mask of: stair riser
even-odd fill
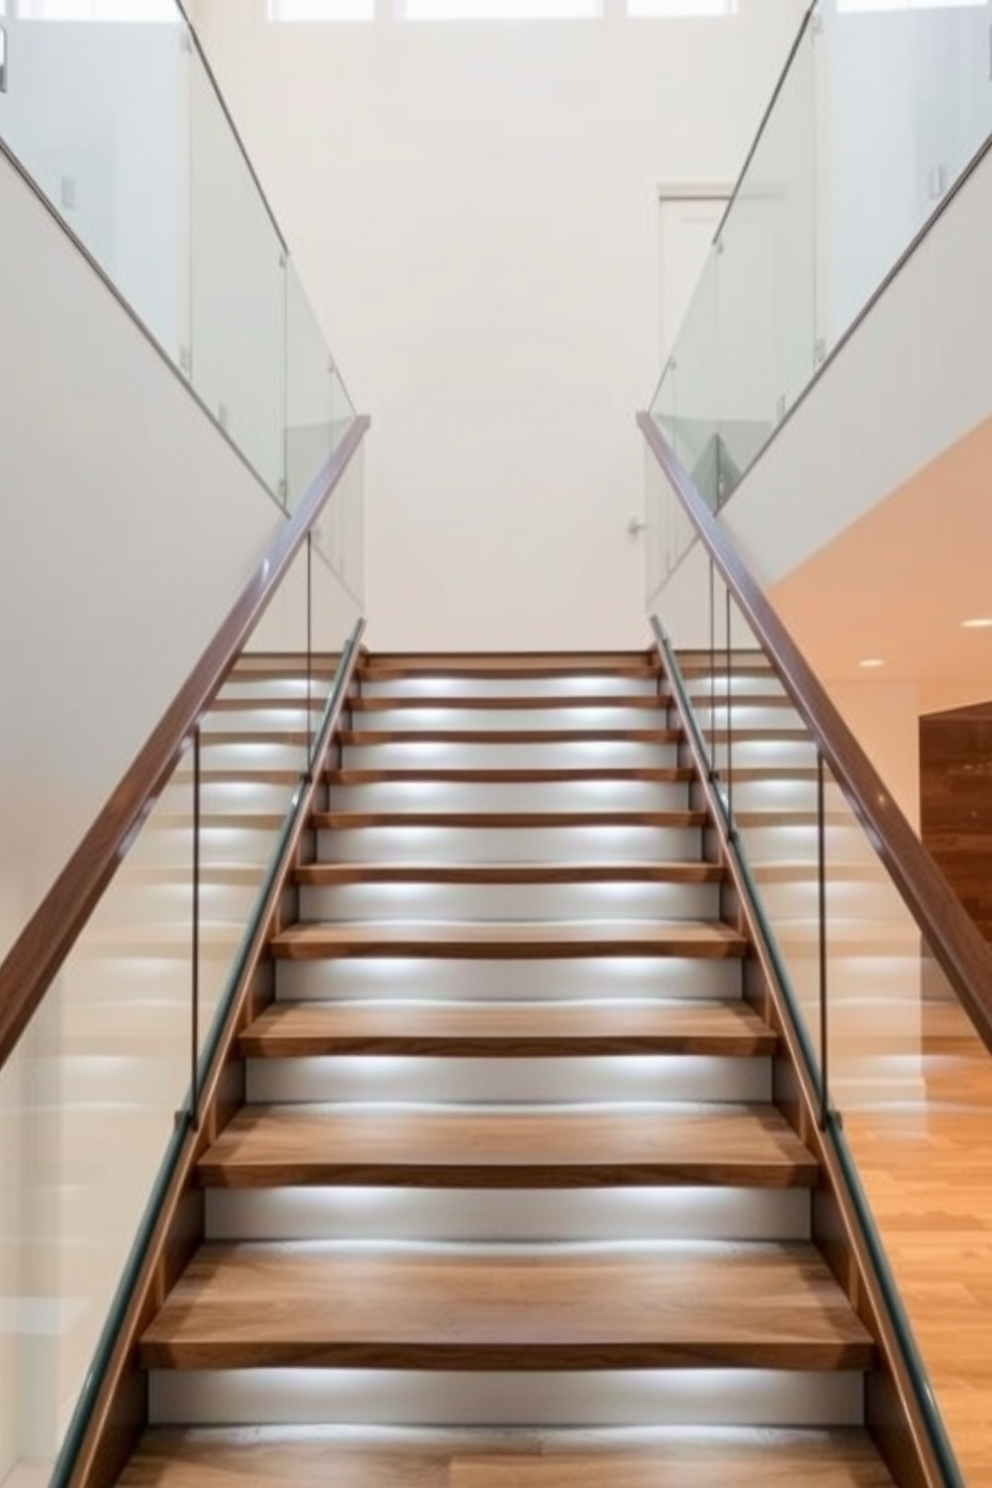
[[[568,676],[540,678],[459,678],[448,676],[421,676],[378,681],[362,678],[359,689],[363,697],[445,698],[534,697],[567,699],[578,696],[623,697],[627,696],[654,697],[658,692],[658,678],[613,677],[576,673]]]
[[[667,860],[700,861],[703,836],[698,828],[595,825],[577,827],[499,828],[418,827],[398,825],[320,831],[318,835],[318,859],[323,862],[388,864],[393,863],[483,864],[502,863],[550,863],[566,865],[577,862],[652,863]]]
[[[734,809],[740,811],[816,811],[817,791],[815,779],[799,780],[735,780],[732,784]],[[722,760],[725,761],[725,746],[722,750]]]
[[[816,748],[810,739],[784,739],[771,736],[767,739],[751,740],[733,739],[731,743],[732,764],[735,768],[756,767],[808,767],[816,764]],[[725,740],[718,740],[715,746],[720,764],[725,766],[727,759],[727,744]]]
[[[359,884],[328,888],[303,884],[300,889],[300,917],[302,921],[436,921],[447,922],[500,921],[613,921],[717,918],[720,886],[716,884],[601,883],[494,885],[471,885],[443,883]]]
[[[277,996],[290,1000],[378,999],[382,997],[437,1001],[485,1001],[575,998],[598,1001],[612,996],[658,998],[735,998],[741,994],[741,964],[731,960],[706,962],[684,957],[598,958],[553,961],[433,960],[411,957],[296,962],[278,961],[275,965]]]
[[[678,763],[676,743],[645,743],[626,740],[594,739],[524,743],[442,742],[412,739],[404,742],[344,746],[342,764],[345,769],[434,768],[461,769],[522,769],[526,768],[557,769],[606,767],[623,768],[672,766]]]
[[[258,780],[251,772],[251,765],[244,770],[231,770],[226,780],[201,781],[201,810],[206,813],[230,815],[234,826],[240,813],[286,813],[302,771],[296,769],[292,771],[294,779],[270,783]],[[193,780],[190,774],[186,778],[191,789]]]
[[[745,697],[734,697],[729,706],[730,728],[737,730],[762,730],[773,736],[808,738],[806,726],[791,708],[762,706],[760,700],[750,701]],[[695,708],[697,720],[704,731],[712,726],[719,730],[728,728],[728,708],[726,698],[718,693],[712,708],[708,696],[697,701]]]
[[[785,696],[784,688],[772,672],[764,676],[754,677],[734,675],[729,680],[729,689],[733,699],[753,697]],[[709,702],[712,688],[718,698],[725,698],[728,690],[728,677],[726,672],[717,672],[710,678],[693,677],[686,685],[690,698],[697,707]]]
[[[201,740],[208,743],[212,733],[218,731],[250,734],[260,731],[301,731],[314,726],[319,716],[319,710],[325,699],[325,692],[315,687],[309,714],[304,700],[292,703],[278,702],[271,706],[243,707],[213,710],[205,719],[201,728]]]
[[[879,928],[888,923],[895,926],[905,923],[906,909],[892,883],[875,881],[866,874],[862,881],[830,881],[828,864],[827,905],[828,920]],[[814,881],[797,884],[761,883],[759,877],[759,889],[765,914],[772,925],[788,920],[814,921],[818,912],[818,884]]]
[[[204,738],[201,753],[202,769],[207,770],[230,770],[234,772],[253,769],[300,770],[305,760],[305,750],[301,741],[291,740],[285,743],[259,741],[247,733],[244,741],[216,743]]]
[[[583,1371],[575,1373],[468,1373],[371,1370],[275,1369],[150,1373],[150,1422],[160,1425],[358,1424],[407,1425],[596,1425],[855,1426],[863,1420],[863,1376],[856,1372],[826,1373],[736,1369]]]
[[[601,705],[560,708],[466,708],[434,706],[354,710],[352,726],[358,730],[418,732],[441,730],[477,731],[596,730],[660,729],[669,726],[665,706],[632,708],[607,701]],[[279,727],[270,720],[259,719],[258,727]]]
[[[303,700],[307,697],[308,682],[304,671],[294,675],[253,679],[236,675],[229,678],[221,692],[221,698],[254,699],[261,705],[273,700],[283,701],[288,699]],[[330,686],[331,678],[326,671],[314,672],[312,684],[312,695],[323,695]]]
[[[807,1191],[701,1187],[611,1188],[596,1190],[440,1190],[386,1187],[288,1188],[265,1190],[208,1190],[206,1194],[206,1233],[209,1240],[290,1242],[380,1239],[401,1241],[506,1242],[698,1240],[755,1242],[808,1240],[810,1231],[810,1199]]]
[[[152,942],[144,955],[139,950],[77,953],[61,973],[63,997],[72,1008],[77,1026],[85,1025],[94,1046],[109,1055],[122,1024],[114,1003],[120,1004],[128,1018],[133,1014],[137,999],[148,999],[144,1006],[150,1026],[144,1038],[154,1041],[156,1052],[167,1050],[173,1040],[177,1049],[187,1044],[187,1057],[176,1066],[181,1071],[188,1062],[190,987],[190,942],[188,923],[181,941],[169,947]],[[228,948],[200,956],[201,1026],[206,1003],[213,1007],[228,971],[238,941],[232,933]],[[147,1059],[149,1043],[139,1043],[142,1064]],[[177,1087],[176,1074],[172,1075],[173,1093]],[[161,1056],[171,1058],[171,1051]]]
[[[815,815],[810,821],[801,823],[775,822],[757,825],[746,823],[740,827],[740,835],[750,864],[799,864],[808,866],[817,864],[819,852]],[[878,862],[867,840],[853,824],[849,825],[826,824],[825,829],[825,857],[828,865],[835,864],[846,869],[862,862],[879,873]],[[735,800],[735,811],[739,809]]]
[[[247,1099],[259,1103],[348,1102],[510,1103],[655,1102],[663,1101],[762,1102],[771,1099],[771,1071],[769,1059],[647,1054],[579,1057],[473,1059],[408,1055],[348,1055],[293,1059],[248,1060]]]
[[[192,874],[191,868],[188,882],[159,882],[149,881],[117,885],[106,905],[104,923],[132,927],[141,925],[162,926],[187,922],[191,916]],[[200,883],[200,912],[202,924],[221,923],[243,926],[249,918],[257,896],[258,885]]]
[[[592,780],[522,783],[384,782],[355,786],[330,786],[330,807],[331,811],[380,812],[415,811],[487,812],[588,811],[686,810],[690,801],[687,782],[609,781]]]
[[[263,867],[269,862],[277,831],[245,828],[238,825],[236,816],[232,815],[230,826],[201,826],[201,855],[204,863],[236,862],[242,867],[255,864]],[[134,849],[136,863],[144,861],[163,865],[190,868],[192,861],[192,815],[187,822],[176,824],[174,818],[167,824],[153,819],[143,832]]]

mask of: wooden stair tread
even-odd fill
[[[517,1370],[713,1366],[823,1370],[869,1368],[875,1348],[819,1254],[810,1244],[662,1244],[655,1246],[380,1246],[213,1244],[201,1247],[144,1335],[139,1353],[145,1368],[240,1368],[276,1366]]]
[[[746,950],[745,938],[722,922],[698,921],[662,922],[555,923],[543,922],[444,923],[423,922],[353,923],[320,922],[295,925],[273,937],[269,945],[275,957],[287,959],[317,959],[354,956],[423,955],[448,958],[495,957],[513,959],[536,959],[625,955],[688,956],[711,959],[742,958]]]
[[[243,1189],[292,1185],[366,1184],[456,1188],[580,1188],[627,1185],[694,1184],[773,1188],[812,1187],[819,1176],[816,1162],[780,1114],[772,1107],[716,1105],[659,1109],[535,1108],[417,1108],[348,1110],[333,1106],[247,1106],[240,1111],[199,1163],[199,1179],[205,1186]]]
[[[119,1488],[250,1488],[414,1488],[662,1488],[797,1488],[893,1488],[893,1481],[866,1432],[853,1429],[816,1430],[656,1431],[649,1443],[628,1441],[624,1433],[506,1430],[372,1432],[268,1429],[188,1430],[160,1428],[148,1431],[119,1482]]]
[[[295,882],[328,887],[360,883],[420,883],[480,885],[565,883],[570,884],[604,882],[694,884],[721,882],[726,874],[721,864],[700,861],[651,863],[444,864],[432,863],[410,864],[314,863],[301,866],[294,874]]]
[[[596,826],[635,826],[691,828],[706,825],[706,811],[697,810],[555,811],[481,811],[467,812],[453,811],[431,812],[405,811],[333,811],[313,813],[312,823],[317,829],[338,830],[378,826],[447,827],[482,829],[512,828],[517,829],[545,829]]]
[[[356,712],[371,712],[437,709],[459,711],[551,711],[594,708],[598,710],[633,709],[647,711],[666,711],[668,698],[660,695],[601,693],[584,695],[573,694],[561,695],[548,694],[436,695],[379,694],[371,696],[359,696],[350,700],[349,707]]]
[[[243,1032],[240,1041],[242,1052],[251,1057],[291,1058],[341,1053],[439,1053],[462,1057],[508,1054],[517,1057],[555,1053],[606,1053],[643,1052],[744,1057],[773,1053],[778,1043],[775,1034],[744,1002],[623,1002],[545,1001],[439,1003],[386,1002],[380,1003],[274,1003]]]
[[[586,742],[629,742],[651,744],[676,743],[683,737],[677,728],[639,729],[618,729],[549,728],[533,730],[505,729],[413,729],[403,730],[343,730],[337,735],[342,746],[365,746],[393,743],[532,744]]]
[[[694,771],[688,766],[666,767],[611,767],[595,768],[569,767],[525,769],[521,768],[489,768],[413,769],[400,767],[375,769],[331,769],[326,772],[326,778],[330,783],[344,786],[399,782],[487,784],[542,784],[599,781],[666,783],[682,783],[694,779]]]

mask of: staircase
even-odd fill
[[[120,1481],[125,1488],[336,1483],[348,1488],[656,1488],[739,1488],[807,1480],[821,1488],[880,1488],[893,1482],[863,1427],[864,1382],[876,1348],[809,1236],[818,1165],[771,1099],[776,1035],[742,996],[747,939],[721,909],[730,899],[655,662],[638,653],[536,657],[367,657],[313,829],[314,857],[297,868],[299,919],[272,938],[277,997],[242,1034],[248,1100],[201,1159],[207,1239],[146,1330],[139,1349],[148,1374],[152,1425]]]

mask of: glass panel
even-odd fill
[[[708,260],[660,389],[659,423],[682,462],[711,504],[726,498],[890,272],[935,212],[992,131],[992,92],[988,78],[992,0],[820,0],[809,15],[720,231],[717,276]]]
[[[828,770],[826,800],[831,825],[827,848],[827,969],[831,1101],[843,1115],[845,1139],[868,1200],[913,1334],[916,1338],[965,1480],[978,1482],[990,1463],[978,1424],[975,1366],[992,1359],[992,1298],[989,1241],[992,1230],[992,1061]],[[973,1362],[962,1372],[961,1357]]]
[[[742,861],[753,886],[756,903],[769,935],[779,950],[813,1054],[820,1057],[819,919],[818,914],[819,857],[817,752],[808,730],[789,700],[743,615],[732,601],[728,615],[725,587],[717,574],[714,581],[714,651],[697,659],[698,681],[692,690],[699,721],[711,746],[720,791],[732,814]],[[826,834],[829,844],[844,825],[828,812]]]
[[[31,13],[19,5],[5,21],[8,38],[8,88],[0,97],[0,137],[38,185],[54,209],[128,301],[173,361],[179,363],[188,344],[188,74],[187,29],[177,8],[169,1],[164,7],[106,10],[106,24],[84,24],[93,16],[62,5]],[[151,19],[161,24],[129,24]]]
[[[975,1372],[962,1376],[961,1353],[976,1362],[992,1357],[992,1310],[988,1238],[992,1233],[992,1063],[828,767],[823,767],[821,853],[819,780],[816,749],[739,610],[732,606],[728,634],[722,586],[716,585],[714,653],[698,649],[678,656],[686,686],[729,793],[740,861],[787,990],[793,999],[817,1081],[828,1071],[830,1106],[844,1121],[831,1127],[883,1271],[896,1281],[888,1302],[910,1342],[909,1362],[922,1400],[936,1396],[938,1444],[947,1425],[951,1447],[939,1446],[949,1463],[956,1451],[965,1481],[977,1481],[988,1462],[981,1431],[976,1431]],[[921,1229],[920,1215],[938,1215]]]
[[[7,89],[0,94],[0,138],[163,349],[273,493],[288,503],[299,497],[355,415],[295,273],[288,278],[283,243],[195,42],[174,0],[24,0],[5,21]]]
[[[661,425],[675,452],[711,506],[718,504],[719,468],[716,443],[719,423],[719,291],[717,254],[712,250],[691,302],[689,312],[670,359],[668,373],[672,391],[652,412]],[[670,421],[667,430],[662,419]]]
[[[281,243],[199,54],[193,53],[190,70],[191,153],[190,160],[191,306],[192,383],[196,391],[273,493],[285,494],[285,374],[286,302],[285,261]]]
[[[365,586],[364,555],[363,451],[359,448],[326,506],[314,529],[314,545],[322,558],[348,591],[358,602],[362,601]]]
[[[716,362],[719,375],[719,426],[715,450],[717,500],[725,500],[773,430],[807,385],[814,372],[815,320],[815,171],[813,37],[807,30],[745,173],[718,239],[719,326]]]
[[[817,40],[817,57],[823,230],[819,247],[823,333],[828,348],[841,336],[929,217],[992,129],[992,91],[988,82],[990,4],[941,5],[906,2],[885,10],[830,1],[821,5],[823,32]]]
[[[293,265],[288,262],[286,280],[287,352],[286,379],[286,466],[289,509],[293,510],[330,456],[335,443],[332,402],[333,370],[326,344]]]
[[[351,426],[356,416],[355,408],[345,386],[340,371],[331,363],[331,410],[332,448],[336,449]]]
[[[40,1483],[48,1479],[190,1079],[191,795],[188,781],[176,780],[165,790],[144,831],[159,839],[165,821],[182,821],[168,836],[168,848],[152,867],[144,854],[126,860],[0,1077],[0,1165],[4,1186],[0,1235],[5,1313],[0,1360],[3,1425],[0,1470],[25,1459],[38,1463]]]
[[[13,1056],[0,1071],[0,1483],[47,1483],[62,1444],[175,1127],[176,1112],[187,1108],[191,1076],[194,778],[191,747],[179,764]],[[231,675],[201,727],[199,1050],[205,1052],[236,973],[236,952],[245,943],[307,762],[312,738],[361,607],[315,552],[309,586],[304,547]],[[361,481],[346,496],[353,523]]]

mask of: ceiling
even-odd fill
[[[992,616],[992,422],[989,418],[771,589],[769,596],[812,665],[824,681],[877,679],[917,682],[921,713],[992,700],[992,628],[964,629],[962,620]],[[882,660],[884,666],[866,670],[858,664],[867,659]]]

